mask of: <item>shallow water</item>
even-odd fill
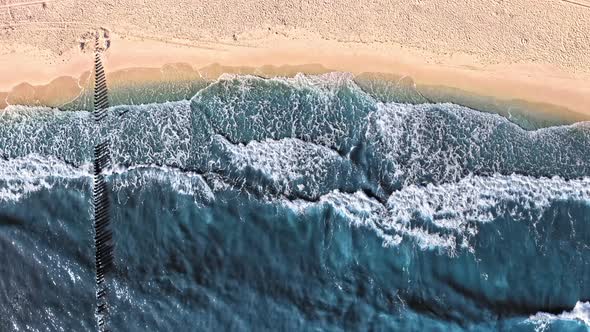
[[[589,330],[590,262],[590,126],[586,123],[527,130],[503,117],[451,104],[418,104],[383,103],[361,90],[348,75],[333,74],[285,79],[227,76],[199,91],[190,101],[112,107],[107,121],[97,128],[88,113],[13,106],[0,115],[0,270],[0,330],[94,330],[94,264],[91,221],[92,149],[99,137],[110,139],[113,164],[106,177],[111,190],[116,266],[111,282],[112,330],[243,330],[504,331],[585,331]]]

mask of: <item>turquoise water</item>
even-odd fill
[[[97,128],[88,112],[71,112],[16,106],[0,114],[0,306],[0,330],[95,330],[94,258],[92,222],[92,147],[102,138],[109,138],[114,166],[106,173],[113,205],[111,222],[115,236],[115,270],[110,280],[111,330],[172,331],[589,331],[590,308],[590,126],[586,123],[527,130],[503,117],[451,104],[407,104],[379,102],[360,88],[346,75],[333,74],[315,77],[298,76],[292,79],[264,79],[253,77],[225,77],[198,92],[190,101],[112,107],[107,121]]]

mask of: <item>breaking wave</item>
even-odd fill
[[[453,104],[404,104],[379,102],[359,88],[348,74],[331,74],[280,79],[225,75],[196,94],[190,101],[112,107],[104,124],[95,127],[88,112],[63,112],[56,109],[10,106],[0,114],[0,215],[18,216],[10,222],[38,237],[35,242],[20,232],[0,235],[5,260],[24,259],[27,245],[39,254],[23,268],[68,278],[64,284],[84,282],[91,259],[81,238],[91,237],[81,221],[89,218],[92,150],[98,136],[108,135],[114,166],[105,172],[113,196],[115,232],[119,237],[116,310],[137,313],[130,323],[115,315],[114,326],[171,330],[185,323],[204,329],[263,329],[280,325],[287,329],[368,329],[420,329],[471,330],[562,328],[556,321],[588,322],[585,299],[590,298],[590,271],[588,264],[590,233],[590,131],[589,123],[526,130],[498,115],[480,112]],[[92,320],[86,309],[53,303],[43,317],[74,329],[87,328]],[[0,313],[12,318],[9,327],[35,325],[22,306],[14,312],[0,304]],[[152,321],[163,309],[152,303],[178,309],[174,320]],[[270,307],[268,317],[261,317],[239,301],[240,295],[255,306]],[[49,270],[43,265],[61,256],[75,264]],[[6,285],[20,289],[17,274],[8,274],[2,295],[12,296]],[[39,298],[24,296],[24,304],[35,306]],[[48,241],[41,236],[46,233],[62,241]],[[35,227],[19,220],[38,220]],[[83,323],[68,320],[79,315]],[[56,307],[67,314],[59,317]],[[178,291],[192,294],[186,299]],[[342,317],[340,323],[329,317]]]

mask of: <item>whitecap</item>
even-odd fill
[[[541,332],[546,330],[550,325],[556,321],[560,320],[571,321],[576,321],[584,323],[590,330],[590,302],[581,302],[579,300],[571,311],[565,311],[562,313],[557,315],[548,313],[540,312],[534,315],[530,316],[527,321],[537,326],[536,331]]]
[[[81,179],[89,184],[91,179],[91,164],[85,164],[79,167],[72,166],[54,157],[45,157],[34,154],[12,159],[0,159],[0,201],[17,201],[33,193],[38,191],[51,189],[56,183],[67,184],[69,180],[77,179]]]

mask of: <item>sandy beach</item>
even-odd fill
[[[0,44],[0,107],[15,104],[59,106],[77,97],[87,84],[92,63],[93,41],[97,32],[109,46],[104,55],[110,86],[204,79],[213,80],[225,72],[273,76],[292,76],[299,72],[315,74],[333,71],[350,72],[357,76],[378,73],[394,82],[404,79],[419,87],[451,89],[459,94],[488,97],[503,103],[527,102],[540,111],[577,121],[590,120],[590,8],[585,1],[531,0],[495,1],[411,1],[358,3],[349,1],[339,1],[334,3],[293,1],[287,2],[210,1],[204,4],[164,1],[150,4],[138,1],[102,2],[90,1],[82,5],[72,0],[44,1],[0,0]],[[456,102],[461,98],[447,93],[445,101]]]

